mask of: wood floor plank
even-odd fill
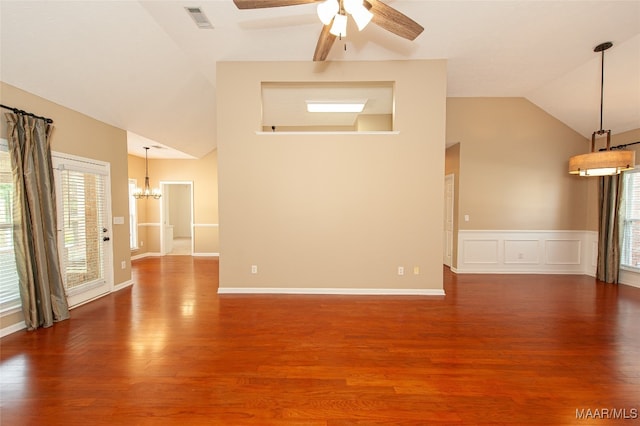
[[[218,295],[218,259],[175,256],[133,261],[133,278],[135,285],[73,310],[72,319],[34,332],[19,331],[0,340],[0,425],[323,425],[422,425],[637,424],[640,407],[640,288],[602,284],[587,276],[549,275],[456,275],[445,269],[445,298],[402,296]],[[577,418],[576,410],[603,410],[623,410],[628,419]]]

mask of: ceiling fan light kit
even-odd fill
[[[364,6],[363,0],[343,0],[344,7],[345,11],[351,15],[355,22],[357,26],[359,31],[363,30],[373,18],[373,14]]]
[[[594,52],[601,52],[601,58],[600,116],[600,129],[593,132],[591,142],[591,152],[589,153],[574,156],[569,159],[569,173],[581,176],[598,176],[615,175],[627,170],[633,169],[635,165],[635,151],[627,150],[611,150],[610,142],[611,130],[603,130],[604,68],[604,51],[614,46],[611,42],[604,42],[594,48]],[[595,151],[595,143],[596,135],[601,136],[606,134],[606,149],[599,151]]]
[[[326,0],[317,6],[317,13],[320,20],[324,25],[329,25],[333,21],[331,33],[337,36],[346,36],[347,14],[351,15],[355,22],[359,31],[363,30],[373,18],[373,14],[365,7],[363,0]]]
[[[319,3],[317,7],[317,14],[323,25],[315,50],[313,58],[314,61],[325,61],[337,37],[345,37],[347,29],[347,15],[351,15],[360,32],[371,22],[392,33],[408,40],[413,40],[425,30],[422,26],[394,8],[378,0],[326,0]],[[320,0],[233,0],[237,8],[242,10],[301,5],[318,2]]]
[[[347,15],[337,14],[333,19],[333,25],[331,26],[330,33],[337,37],[346,37],[347,33]]]
[[[335,15],[339,13],[339,4],[337,0],[327,0],[317,5],[317,13],[319,18],[324,25],[329,25],[333,19]]]

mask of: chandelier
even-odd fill
[[[591,153],[574,156],[569,159],[569,173],[581,176],[597,176],[616,175],[623,171],[633,169],[635,164],[635,151],[627,150],[611,150],[610,142],[611,130],[603,130],[603,103],[604,71],[604,51],[614,46],[611,42],[605,42],[595,47],[593,52],[601,52],[601,79],[600,102],[600,129],[593,132],[591,142]],[[606,135],[606,149],[595,152],[595,142],[596,136]]]
[[[148,173],[148,153],[149,147],[144,147],[145,151],[145,182],[144,189],[140,188],[136,188],[133,193],[133,196],[137,199],[143,198],[147,198],[151,197],[155,199],[159,199],[162,195],[158,188],[151,189],[150,187]]]

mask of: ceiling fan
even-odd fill
[[[377,0],[247,0],[233,0],[238,9],[253,9],[289,6],[313,3],[320,3],[318,7],[318,14],[323,24],[323,27],[318,40],[313,58],[314,61],[324,61],[333,45],[336,38],[346,35],[347,13],[352,16],[361,30],[370,20],[382,28],[408,40],[413,40],[423,32],[424,28],[410,18],[390,6]]]

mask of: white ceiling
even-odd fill
[[[130,147],[130,152],[142,156],[150,141],[167,149],[151,149],[148,157],[201,157],[216,147],[216,63],[220,61],[311,61],[321,27],[313,4],[258,10],[238,10],[231,0],[157,1],[20,1],[0,0],[0,80],[140,136]],[[429,1],[386,0],[389,4],[421,24],[426,30],[412,43],[371,24],[361,33],[351,30],[344,42],[337,41],[327,60],[342,61],[402,60],[448,58],[448,97],[525,97],[588,138],[599,127],[600,55],[592,51],[600,42],[611,41],[615,44],[605,55],[605,86],[604,127],[618,133],[640,127],[640,1],[575,0]],[[200,6],[213,24],[214,29],[198,29],[185,10],[185,6]]]

